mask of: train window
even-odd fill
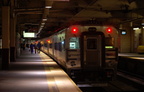
[[[49,48],[52,48],[52,44],[48,45],[51,47]]]
[[[58,44],[58,50],[61,51],[62,51],[62,46],[60,41]]]
[[[70,39],[69,48],[72,49],[79,49],[79,38],[77,37],[73,37],[71,38]]]
[[[54,47],[56,51],[57,49],[57,43],[54,43]]]
[[[62,46],[60,41],[59,43],[55,43],[54,46],[55,50],[63,51],[62,50]]]
[[[44,47],[48,47],[46,41],[44,44]]]
[[[87,39],[87,49],[97,49],[97,39]]]

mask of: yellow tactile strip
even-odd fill
[[[50,58],[48,56],[42,53],[41,52],[40,56],[43,62],[45,69],[47,80],[49,91],[50,92],[82,92],[77,86],[69,77],[57,64],[56,62],[51,59],[50,61]],[[45,60],[47,59],[48,61]]]

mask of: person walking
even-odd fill
[[[41,44],[42,43],[38,42],[37,47],[37,52],[40,53],[41,48]]]
[[[31,55],[33,52],[33,48],[34,46],[32,42],[30,45],[30,47]]]
[[[34,45],[35,53],[35,55],[37,51],[37,47],[36,43]]]

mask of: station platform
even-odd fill
[[[38,55],[38,53],[34,54],[36,53],[31,54],[27,48],[26,50],[22,51],[22,53],[16,60],[16,62],[12,62],[11,61],[9,70],[0,70],[0,92],[82,92],[79,88],[69,77],[57,64],[55,61],[54,61],[49,57],[43,53],[41,51]]]
[[[128,73],[132,75],[133,76],[140,77],[138,78],[144,79],[143,75],[144,77],[144,70],[143,72],[144,68],[144,54],[132,53],[119,53],[118,56],[118,64],[117,69],[120,71]]]
[[[125,57],[129,58],[134,59],[144,60],[144,54],[132,53],[119,53],[118,56],[121,57]]]

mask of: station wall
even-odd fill
[[[124,53],[137,53],[137,49],[139,45],[144,45],[144,31],[143,33],[144,29],[141,27],[142,28],[138,27],[132,27],[128,24],[131,24],[129,23],[121,25],[123,26],[122,29],[125,30],[126,30],[126,34],[124,35],[123,35],[119,32],[120,39],[120,43],[119,50],[120,48],[119,52]]]

